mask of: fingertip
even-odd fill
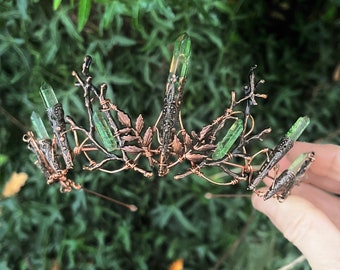
[[[305,255],[312,267],[316,269],[327,269],[323,267],[329,266],[340,265],[340,257],[337,252],[340,248],[340,232],[324,213],[308,201],[300,197],[292,195],[285,201],[281,203],[274,199],[270,199],[266,201],[253,194],[252,199],[253,207],[268,216],[272,222],[283,234],[286,238],[299,248],[301,252]]]
[[[264,201],[262,197],[261,199],[256,193],[253,193],[251,199],[253,207],[258,210],[262,212],[261,210],[263,206]]]
[[[266,200],[261,196],[259,196],[255,193],[253,193],[251,199],[252,203],[254,208],[263,213],[267,215],[269,214],[268,211],[270,211],[272,202],[273,201],[272,199]],[[264,194],[267,190],[267,188],[261,188],[257,190],[259,193],[263,193]]]

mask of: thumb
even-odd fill
[[[340,232],[337,228],[328,218],[325,214],[308,201],[300,197],[292,195],[286,199],[282,204],[276,200],[272,199],[265,201],[253,193],[252,202],[254,207],[269,217],[272,222],[283,234],[291,242],[305,255],[312,269],[340,269]]]

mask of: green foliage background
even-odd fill
[[[71,70],[80,68],[84,55],[89,54],[94,57],[93,72],[97,83],[108,82],[111,99],[135,119],[141,112],[149,126],[154,123],[161,107],[163,91],[171,55],[173,40],[185,30],[192,38],[192,62],[189,80],[186,87],[182,114],[188,129],[197,129],[220,115],[229,104],[229,91],[235,88],[239,94],[243,83],[247,82],[249,66],[258,64],[257,77],[267,81],[260,89],[270,97],[255,109],[257,129],[272,127],[273,131],[263,144],[271,148],[299,115],[308,115],[313,121],[301,140],[340,143],[339,127],[340,84],[332,79],[332,75],[340,60],[340,0],[235,1],[193,0],[80,1],[80,8],[75,1],[54,1],[54,11],[52,1],[0,1],[0,98],[1,119],[0,124],[1,188],[13,171],[27,172],[31,178],[15,197],[0,200],[0,269],[50,269],[54,266],[61,269],[166,269],[171,262],[178,258],[184,258],[185,269],[276,269],[294,260],[300,253],[259,213],[255,213],[248,198],[205,200],[205,192],[246,194],[245,185],[227,188],[215,187],[195,177],[176,182],[171,177],[148,180],[133,172],[112,175],[75,172],[74,179],[88,188],[112,197],[138,205],[140,211],[131,213],[118,206],[80,191],[61,195],[57,187],[46,185],[43,176],[30,160],[30,154],[22,140],[23,131],[30,128],[29,119],[32,110],[44,113],[38,90],[42,81],[48,81],[54,88],[67,113],[78,121],[83,121],[87,115],[82,105],[82,92],[74,86]],[[308,263],[300,263],[298,269],[308,269]]]

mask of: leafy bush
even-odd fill
[[[253,210],[249,198],[238,198],[205,200],[204,193],[246,193],[244,185],[225,188],[212,186],[195,177],[178,182],[171,178],[147,180],[132,172],[114,175],[75,172],[74,178],[88,188],[112,197],[137,204],[140,211],[133,213],[81,191],[63,195],[53,186],[46,186],[43,176],[30,160],[28,151],[21,141],[23,132],[30,129],[29,118],[33,109],[43,114],[43,107],[38,92],[41,82],[46,81],[53,86],[67,113],[81,121],[87,116],[82,106],[82,93],[73,85],[72,70],[78,68],[85,54],[93,55],[96,82],[108,82],[111,99],[132,116],[142,113],[147,123],[154,123],[159,112],[171,55],[171,45],[180,32],[187,31],[191,37],[193,48],[190,75],[185,91],[182,115],[188,129],[197,129],[219,115],[228,106],[230,89],[236,89],[240,95],[241,85],[246,82],[249,67],[256,63],[259,67],[257,77],[267,79],[262,89],[269,95],[269,99],[255,110],[258,128],[272,127],[273,131],[266,142],[271,148],[299,115],[309,115],[312,120],[311,127],[303,134],[303,140],[340,143],[339,122],[336,112],[340,102],[339,81],[332,81],[332,74],[338,64],[339,54],[339,1],[333,1],[243,1],[165,1],[161,0],[119,1],[79,1],[88,5],[89,16],[87,21],[83,8],[65,1],[54,1],[56,11],[48,1],[1,1],[0,26],[0,90],[2,94],[0,105],[2,120],[0,124],[1,186],[15,171],[29,174],[29,180],[16,196],[1,199],[0,231],[1,269],[18,269],[166,269],[169,264],[178,258],[184,258],[185,269],[272,269],[287,264],[299,256],[299,252],[285,240],[267,219]],[[306,262],[300,265],[300,269],[309,269]]]

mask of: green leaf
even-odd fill
[[[116,233],[117,238],[122,242],[124,249],[124,250],[129,251],[131,250],[131,245],[130,230],[128,222],[124,221],[122,226],[119,226],[118,230]]]
[[[27,10],[27,6],[28,4],[26,0],[17,0],[17,3],[18,9],[20,13],[21,17],[23,20],[27,20],[28,19]]]
[[[170,206],[164,205],[160,205],[152,211],[153,221],[156,225],[158,227],[162,229],[169,223],[169,221],[173,214],[173,208]]]
[[[85,25],[88,19],[90,13],[91,7],[91,0],[80,0],[79,4],[78,13],[78,31],[81,32]]]
[[[192,233],[196,233],[198,232],[196,228],[183,213],[181,210],[175,207],[173,207],[173,213],[176,218],[181,225],[188,231]]]
[[[0,154],[0,166],[4,164],[8,161],[8,156],[4,154]]]
[[[57,10],[59,7],[62,1],[63,0],[54,0],[53,3],[53,10]]]

